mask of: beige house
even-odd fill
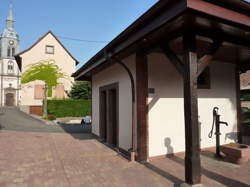
[[[212,127],[214,107],[218,107],[222,122],[227,121],[228,127],[222,123],[220,140],[221,144],[237,141],[241,142],[240,125],[240,104],[239,93],[240,89],[239,74],[250,68],[250,39],[249,35],[250,31],[249,4],[242,1],[221,1],[187,0],[171,0],[167,1],[159,1],[149,10],[79,69],[73,76],[78,80],[90,80],[92,84],[92,132],[101,139],[129,156],[131,160],[148,161],[153,158],[181,152],[186,152],[185,160],[186,184],[200,184],[201,177],[200,149],[216,146],[215,137],[210,139],[208,135]]]
[[[66,97],[65,91],[70,91],[71,87],[74,80],[71,76],[74,71],[75,73],[75,68],[78,62],[68,51],[63,45],[51,31],[49,31],[36,42],[29,48],[15,56],[16,59],[21,72],[25,72],[30,64],[32,64],[42,60],[54,60],[61,70],[63,72],[70,78],[64,79],[59,80],[59,85],[53,89],[52,98],[62,99]],[[20,109],[28,113],[41,114],[42,112],[43,90],[44,85],[42,81],[33,81],[33,82],[26,84],[21,85],[21,96]]]

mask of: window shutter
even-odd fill
[[[64,97],[64,85],[57,85],[55,91],[55,97],[58,99],[63,99]]]
[[[44,85],[35,85],[35,90],[34,88],[35,92],[35,99],[44,99]]]

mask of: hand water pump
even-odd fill
[[[220,150],[220,134],[221,136],[220,129],[220,124],[226,124],[224,125],[228,126],[228,123],[226,122],[220,121],[220,115],[218,113],[219,108],[218,107],[214,107],[213,110],[213,121],[212,128],[209,134],[208,135],[209,138],[212,138],[213,135],[214,125],[216,129],[215,128],[216,142],[216,155],[214,156],[218,157],[221,157]]]

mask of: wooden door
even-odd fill
[[[99,133],[101,139],[109,144],[115,146],[116,148],[119,144],[118,138],[119,136],[118,112],[119,105],[118,104],[119,90],[118,83],[115,83],[110,85],[104,86],[100,88],[100,116],[100,129]]]
[[[115,89],[110,89],[108,92],[108,143],[115,146],[117,145],[117,134],[118,136],[117,129],[118,131],[117,124],[117,90]]]
[[[100,91],[100,138],[104,141],[106,142],[107,140],[107,92],[105,91]]]
[[[7,93],[6,96],[6,106],[14,106],[14,94],[12,93]]]
[[[30,114],[38,115],[39,116],[43,116],[43,107],[41,106],[30,106]]]

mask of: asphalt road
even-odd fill
[[[91,131],[91,126],[89,125],[84,127],[78,124],[68,124],[52,125],[48,125],[38,119],[36,119],[23,112],[20,111],[16,108],[11,108],[4,107],[0,108],[0,130],[11,130],[15,131],[34,132],[39,132],[64,133],[68,133],[72,134],[79,133],[90,133]]]

